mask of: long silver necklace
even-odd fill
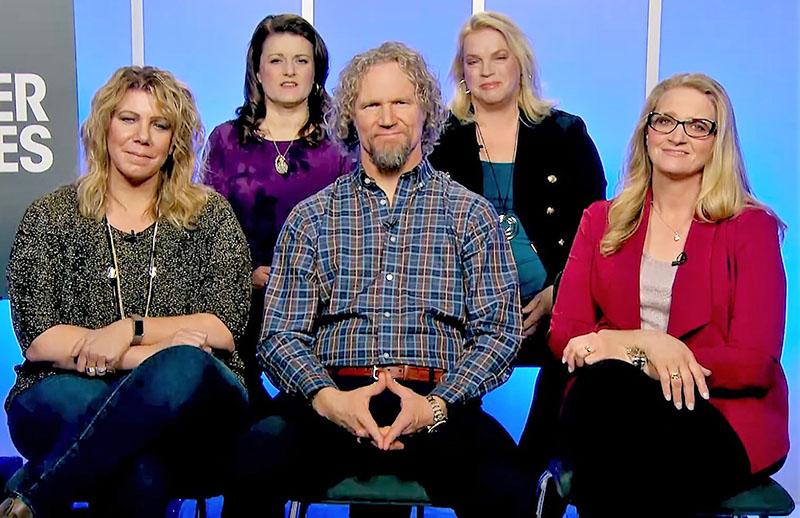
[[[513,174],[509,185],[504,196],[501,192],[501,188],[484,138],[481,131],[480,126],[476,121],[476,128],[480,144],[486,155],[489,166],[498,191],[498,195],[501,203],[502,211],[498,218],[501,228],[509,242],[519,234],[519,221],[517,217],[508,213],[513,208],[508,206],[508,202],[510,197],[510,192],[513,187]],[[519,129],[519,119],[517,116],[513,156],[513,162],[515,162],[518,141]]]
[[[682,238],[681,234],[677,230],[667,223],[661,214],[659,209],[658,209],[651,200],[651,206],[653,210],[658,218],[673,234],[673,240],[678,243]]]
[[[263,133],[260,128],[255,131],[263,138],[271,142],[275,148],[276,152],[276,156],[274,162],[274,168],[276,172],[282,176],[288,175],[289,170],[289,166],[287,158],[288,153],[296,138],[291,140],[285,151],[282,154],[275,140],[271,136],[267,128]]]
[[[108,235],[112,257],[113,265],[108,268],[107,274],[108,278],[115,281],[115,288],[120,316],[121,319],[128,318],[124,306],[122,290],[121,286],[122,280],[122,276],[116,251],[115,242],[111,226],[107,218],[105,218],[106,227]],[[151,300],[154,281],[157,274],[155,263],[155,257],[156,243],[159,223],[157,218],[155,224],[151,243],[149,260],[147,296],[144,317],[148,317]]]

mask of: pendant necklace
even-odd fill
[[[288,174],[289,170],[289,166],[287,158],[288,153],[296,138],[290,141],[285,151],[282,154],[275,140],[271,136],[268,129],[266,129],[262,132],[260,128],[256,130],[257,134],[266,140],[270,140],[275,148],[277,156],[275,157],[274,164],[274,169],[279,175],[284,176]]]
[[[122,278],[117,255],[114,237],[110,223],[106,216],[105,221],[113,263],[107,270],[107,277],[115,281],[115,288],[120,316],[121,320],[128,317],[125,311],[121,286]],[[154,279],[157,273],[155,265],[155,253],[159,222],[157,217],[154,227],[150,250],[148,274],[148,279],[147,296],[144,317],[148,317],[152,294]]]
[[[512,170],[512,176],[509,185],[506,189],[505,196],[501,192],[501,188],[495,170],[479,125],[476,120],[476,126],[479,142],[486,155],[492,176],[497,187],[500,203],[502,210],[498,218],[499,222],[507,241],[514,239],[519,234],[519,221],[517,217],[508,213],[512,209],[508,204],[513,184],[513,167]],[[517,129],[515,135],[513,158],[512,164],[515,160],[518,141],[519,129],[519,118],[517,118]]]
[[[651,200],[651,206],[653,210],[658,218],[673,234],[673,240],[678,243],[682,237],[680,233],[674,228],[665,221],[661,214],[659,209],[658,209]]]

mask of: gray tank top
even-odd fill
[[[672,291],[672,287],[677,270],[677,266],[672,266],[671,261],[662,261],[654,259],[645,253],[642,258],[640,274],[640,317],[642,329],[658,330],[666,332],[669,319]]]

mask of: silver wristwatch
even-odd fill
[[[436,429],[447,421],[447,417],[439,401],[432,395],[427,395],[426,399],[431,406],[433,413],[433,423],[427,427],[428,433],[434,432]]]

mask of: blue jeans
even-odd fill
[[[163,516],[170,498],[179,494],[188,496],[219,491],[232,453],[229,449],[243,431],[247,421],[247,397],[243,386],[222,362],[198,348],[178,345],[159,352],[128,373],[117,377],[91,378],[69,373],[48,377],[21,393],[13,400],[8,412],[9,429],[15,446],[29,461],[8,482],[5,490],[22,498],[33,510],[37,518],[56,513],[76,498],[89,499],[104,516]]]

